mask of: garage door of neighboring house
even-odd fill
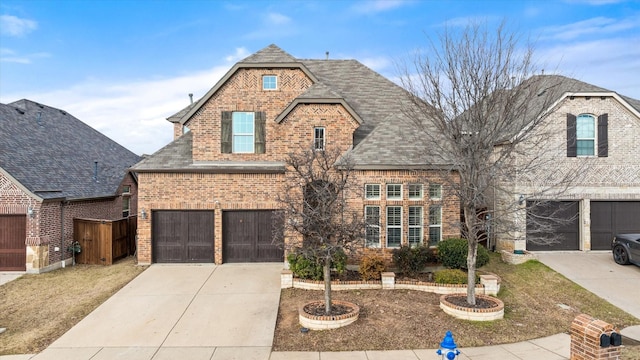
[[[592,201],[590,204],[591,210],[591,250],[611,250],[611,242],[614,235],[620,233],[640,233],[640,202],[634,201]]]
[[[26,235],[26,215],[0,215],[0,271],[26,271],[26,247],[25,243]]]
[[[223,212],[223,262],[281,262],[285,259],[283,249],[272,241],[274,228],[277,232],[282,232],[282,221],[275,211],[269,210],[261,210],[257,211],[227,211]]]
[[[153,261],[157,263],[214,263],[214,211],[167,210],[165,211],[152,211],[152,220]]]
[[[578,202],[574,201],[557,201],[555,202],[546,202],[541,205],[535,206],[533,202],[527,202],[528,213],[527,224],[527,250],[538,251],[565,250],[579,250],[579,209]],[[563,219],[562,223],[558,223],[552,219]],[[540,240],[537,242],[532,241],[536,236]],[[539,229],[552,229],[549,231],[539,231]],[[535,222],[540,224],[538,227]],[[534,222],[531,218],[535,218]]]

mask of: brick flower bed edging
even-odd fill
[[[485,295],[476,294],[476,298],[478,298],[495,303],[497,306],[490,308],[469,308],[456,305],[447,301],[446,298],[453,294],[445,294],[440,297],[440,308],[446,313],[459,319],[475,321],[491,321],[501,319],[504,317],[504,304],[500,299]],[[466,297],[466,294],[458,294],[458,295]]]
[[[323,304],[325,301],[315,301],[304,304],[299,309],[299,322],[302,326],[312,330],[326,330],[340,328],[355,322],[358,318],[360,309],[358,305],[350,302],[339,300],[332,300],[332,304],[342,305],[354,309],[349,313],[340,315],[330,316],[325,315],[319,316],[309,314],[304,311],[304,307],[310,304]]]
[[[465,293],[467,290],[467,285],[463,284],[442,284],[429,282],[411,281],[395,281],[395,274],[392,272],[384,272],[380,281],[331,281],[331,288],[336,291],[347,290],[384,289],[392,290],[395,289],[404,289],[429,292],[439,294],[444,294]],[[289,270],[283,270],[281,274],[281,288],[296,288],[308,290],[324,290],[324,281],[305,280],[293,277],[293,273]],[[485,275],[480,275],[480,284],[476,285],[476,293],[488,295],[497,295],[500,289],[500,278],[494,274],[489,274]]]

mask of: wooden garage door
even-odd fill
[[[157,263],[214,263],[214,211],[198,211],[168,210],[166,211],[152,211],[152,227],[153,261]]]
[[[579,250],[579,209],[578,202],[572,201],[568,201],[546,202],[541,205],[534,206],[534,202],[527,201],[528,212],[527,219],[527,250],[538,251],[567,250]],[[532,240],[536,236],[541,242],[550,241],[546,244],[537,243]],[[551,228],[551,231],[539,232],[540,228],[544,229]],[[538,228],[532,218],[533,218],[542,225]],[[559,219],[563,219],[563,223],[558,224],[555,218]]]
[[[273,230],[282,231],[282,223],[279,216],[277,216],[275,211],[267,210],[261,210],[259,211],[227,211],[223,213],[223,262],[282,262],[284,259],[284,253],[282,248],[273,244]]]
[[[628,201],[591,201],[591,250],[610,250],[613,236],[618,233],[640,233],[640,202]]]
[[[26,247],[25,243],[26,235],[26,215],[0,215],[0,271],[26,271]]]

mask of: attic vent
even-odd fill
[[[67,115],[67,113],[65,111],[61,110],[60,109],[60,113],[63,115]]]
[[[42,117],[42,112],[38,111],[40,112],[37,112],[36,116],[36,120],[38,124],[38,125],[43,126]]]
[[[538,92],[537,96],[541,96],[545,94],[547,90],[546,88],[544,89],[543,89],[539,92]]]
[[[25,113],[25,111],[19,108],[15,108],[15,109],[18,113],[23,114]]]
[[[36,103],[35,104],[42,109],[44,109],[44,106],[42,104]]]

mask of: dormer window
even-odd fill
[[[264,75],[262,78],[263,90],[276,90],[277,88],[277,76],[273,75]]]
[[[265,153],[265,121],[266,117],[264,112],[222,111],[221,127],[221,153],[252,153],[261,154]]]

